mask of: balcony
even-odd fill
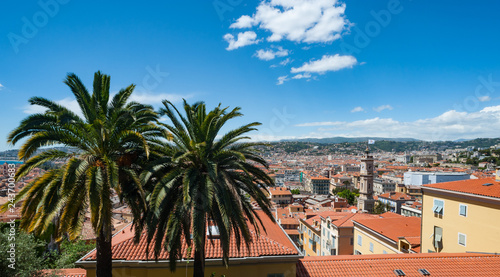
[[[299,234],[303,234],[305,232],[300,228],[302,227],[298,227],[297,229],[299,233]]]

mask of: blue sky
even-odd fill
[[[0,150],[15,148],[6,144],[7,135],[27,114],[41,111],[28,105],[27,100],[33,96],[42,96],[75,108],[69,89],[62,82],[68,72],[75,72],[90,87],[94,71],[100,70],[111,76],[111,88],[114,92],[132,83],[137,84],[135,99],[157,106],[165,98],[177,103],[184,97],[190,102],[205,101],[210,107],[220,103],[231,107],[240,106],[245,116],[228,127],[233,127],[252,121],[262,122],[261,131],[253,133],[254,139],[273,139],[311,137],[354,136],[410,137],[428,140],[436,140],[483,137],[497,137],[500,129],[500,37],[498,33],[500,4],[495,1],[374,1],[292,0],[258,1],[230,0],[172,2],[168,1],[121,1],[119,5],[101,1],[43,0],[39,2],[5,0],[0,5],[0,100]]]

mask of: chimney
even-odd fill
[[[495,176],[496,174],[495,181],[500,181],[500,166],[498,166],[497,168],[496,166],[496,171]]]

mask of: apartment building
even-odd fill
[[[497,178],[490,178],[474,179],[451,182],[431,184],[422,187],[423,195],[422,220],[422,252],[441,252],[446,253],[469,252],[500,253],[500,247],[500,193],[500,182],[499,173],[497,169]]]
[[[370,219],[358,219],[353,221],[354,227],[354,255],[371,254],[389,254],[416,253],[420,253],[420,238],[421,218],[417,217],[406,217],[392,213],[390,217]]]

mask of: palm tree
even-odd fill
[[[210,238],[212,228],[207,229],[208,225],[217,226],[220,237],[220,245],[223,251],[223,265],[228,265],[230,240],[233,236],[238,247],[243,243],[248,247],[251,241],[250,224],[258,231],[264,227],[258,216],[252,207],[251,200],[255,201],[274,222],[270,209],[271,204],[262,189],[268,186],[274,186],[274,182],[258,165],[267,167],[266,161],[259,156],[254,147],[261,144],[240,141],[249,137],[243,136],[261,123],[251,123],[230,131],[219,137],[221,130],[229,120],[242,115],[239,107],[231,110],[219,106],[207,113],[205,103],[188,104],[184,101],[185,116],[180,113],[171,102],[163,101],[164,107],[160,111],[160,115],[165,115],[172,123],[163,125],[171,136],[169,141],[163,140],[162,157],[151,164],[150,169],[145,171],[142,176],[144,183],[151,185],[151,192],[148,196],[149,213],[146,219],[148,246],[152,243],[156,260],[163,249],[168,250],[171,271],[175,271],[175,262],[183,257],[183,240],[189,245],[189,250],[194,249],[194,276],[204,276],[205,264],[205,249],[207,230]]]
[[[19,151],[19,158],[25,161],[16,174],[16,179],[19,180],[34,168],[50,161],[62,162],[63,166],[49,170],[22,189],[18,194],[17,201],[23,200],[21,228],[36,234],[42,234],[53,221],[57,221],[56,234],[59,239],[66,235],[73,240],[80,235],[86,212],[90,210],[92,227],[96,235],[97,263],[96,276],[111,276],[112,270],[111,242],[112,228],[112,193],[116,192],[122,201],[130,207],[134,216],[134,225],[140,225],[141,214],[147,209],[144,192],[139,179],[140,168],[149,155],[149,144],[164,131],[155,124],[158,116],[152,107],[133,102],[127,103],[135,86],[131,85],[121,90],[110,99],[110,77],[97,71],[94,76],[93,93],[90,94],[77,76],[69,73],[64,82],[68,85],[76,99],[84,118],[51,100],[39,97],[33,97],[28,101],[33,105],[37,105],[47,108],[45,112],[28,116],[8,135],[8,142],[15,144],[22,139],[26,139]],[[42,151],[41,146],[63,145],[75,150],[69,152],[53,149]]]

